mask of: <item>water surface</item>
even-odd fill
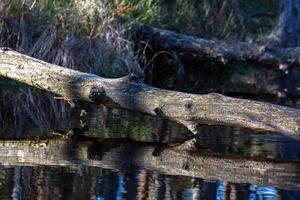
[[[280,134],[272,134],[225,126],[200,126],[201,133],[197,138],[198,149],[188,151],[175,149],[177,145],[194,137],[183,126],[164,120],[121,110],[90,106],[82,115],[82,110],[74,111],[73,118],[59,123],[52,123],[45,129],[25,118],[23,129],[14,130],[14,125],[8,124],[1,129],[2,139],[0,143],[0,199],[171,199],[300,199],[300,142]],[[62,137],[61,134],[68,134],[70,137]]]

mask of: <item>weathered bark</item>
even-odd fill
[[[299,47],[300,45],[300,1],[298,0],[282,0],[279,18],[278,22],[276,26],[271,35],[271,40],[269,45],[271,46],[280,47]]]
[[[101,142],[77,140],[56,139],[44,140],[35,142],[31,141],[0,141],[0,161],[3,165],[8,166],[28,165],[33,166],[37,165],[66,166],[73,168],[79,168],[83,166],[91,166],[123,171],[124,167],[133,165],[171,175],[180,175],[198,177],[207,180],[222,180],[234,183],[248,183],[266,185],[273,185],[279,188],[286,189],[300,190],[299,163],[295,162],[262,161],[237,158],[223,158],[210,155],[200,154],[183,150],[178,152],[171,148],[167,148],[155,156],[152,154],[160,147],[152,144],[138,143],[119,143],[105,141]]]
[[[67,99],[76,99],[99,104],[114,105],[130,110],[161,117],[178,122],[189,128],[192,132],[197,133],[196,125],[205,123],[212,124],[221,124],[234,125],[243,127],[268,131],[280,132],[292,135],[300,135],[300,111],[296,109],[255,101],[227,97],[222,95],[216,94],[197,95],[160,89],[149,86],[143,83],[134,76],[128,76],[123,78],[113,79],[107,79],[94,75],[80,72],[44,62],[8,49],[4,48],[0,52],[0,75],[9,78],[49,91],[62,96]]]
[[[209,40],[189,35],[181,34],[172,31],[154,28],[149,26],[142,25],[135,27],[132,31],[133,39],[136,41],[145,41],[149,43],[153,46],[157,47],[163,50],[169,50],[185,54],[191,54],[197,57],[212,59],[224,64],[230,61],[244,61],[281,66],[296,65],[300,65],[300,48],[268,48],[255,44],[251,44],[244,42],[237,42],[231,43],[223,41]]]

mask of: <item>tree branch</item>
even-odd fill
[[[237,42],[231,43],[223,41],[213,40],[209,40],[189,35],[176,33],[172,31],[160,29],[144,25],[134,27],[132,31],[133,39],[136,41],[145,41],[150,42],[151,46],[155,46],[163,50],[170,50],[182,53],[193,54],[199,57],[208,58],[213,59],[225,64],[230,61],[244,61],[281,66],[288,66],[292,64],[295,65],[300,65],[300,48],[266,48],[262,46],[254,44],[250,44],[245,42]]]
[[[215,94],[197,95],[155,88],[145,84],[134,75],[130,75],[122,78],[114,79],[108,79],[93,75],[61,67],[41,61],[3,47],[0,51],[0,75],[25,83],[32,86],[52,92],[61,96],[68,100],[77,99],[98,104],[102,104],[110,106],[116,106],[133,111],[145,113],[151,115],[162,117],[183,124],[196,134],[195,124],[222,124],[239,126],[254,129],[258,129],[266,131],[280,132],[292,135],[300,135],[300,111],[296,109],[284,107],[267,103],[227,97],[219,94]]]

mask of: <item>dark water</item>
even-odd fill
[[[2,130],[2,136],[7,139],[0,142],[0,199],[168,199],[258,199],[300,199],[300,142],[282,135],[257,132],[226,126],[200,126],[201,133],[197,138],[198,148],[192,152],[175,150],[174,144],[178,144],[193,137],[184,127],[164,120],[114,109],[90,107],[84,115],[74,114],[74,119],[69,119],[68,123],[54,124],[49,128],[60,134],[68,134],[73,136],[66,139],[56,135],[50,139],[45,139],[37,127],[27,128],[22,135],[17,136],[22,140],[8,140],[9,138],[16,139],[14,133]]]

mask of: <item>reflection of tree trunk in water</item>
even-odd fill
[[[160,195],[159,192],[160,183],[159,180],[159,176],[158,172],[153,171],[150,175],[150,177],[148,181],[148,191],[147,189],[148,193],[148,199],[160,199],[159,196]]]
[[[27,187],[23,189],[27,190],[26,193],[26,197],[27,195],[28,199],[38,199],[38,186],[37,188],[38,182],[38,178],[35,177],[38,177],[38,170],[33,169],[35,168],[32,168],[28,169],[26,174],[28,178],[28,182],[24,184],[27,185]],[[28,186],[29,185],[29,188]]]
[[[195,178],[193,178],[192,182],[193,180],[193,184],[192,197],[194,199],[200,199],[201,195],[201,190],[200,185],[199,181],[200,183],[199,179]]]
[[[148,175],[146,170],[141,170],[138,172],[139,182],[138,180],[137,194],[137,198],[138,200],[142,200],[147,198],[147,191],[148,179]]]
[[[14,169],[14,173],[13,177],[14,181],[14,185],[12,195],[11,194],[12,199],[17,200],[22,199],[22,192],[23,188],[22,177],[22,169],[21,167],[17,167]]]
[[[276,26],[271,35],[271,40],[269,45],[279,47],[293,47],[300,46],[300,1],[298,0],[283,0],[281,4],[280,14],[278,22]]]
[[[232,200],[236,200],[237,198],[237,192],[236,185],[232,184],[229,184],[229,198],[227,199]]]
[[[174,199],[173,195],[172,194],[172,190],[171,181],[169,177],[165,177],[164,180],[165,188],[164,199]]]
[[[156,179],[154,180],[158,180],[156,182],[157,192],[156,199],[164,199],[165,189],[166,189],[164,181],[165,177],[165,176],[160,174],[156,174]]]
[[[44,169],[36,168],[38,169],[33,169],[35,174],[36,180],[35,186],[37,191],[37,199],[45,199],[52,195],[47,192],[48,189],[48,184],[47,186],[46,181],[49,177],[45,173],[45,169]],[[31,188],[30,189],[31,191]]]
[[[92,194],[90,196],[91,199],[95,199],[97,198],[96,194],[97,190],[96,191],[97,186],[96,188],[97,181],[97,177],[96,176],[94,176],[90,178],[90,181],[91,179],[90,184],[88,184],[90,188],[89,190],[90,192],[88,193]]]
[[[72,192],[68,194],[71,196],[66,195],[68,199],[75,199],[81,196],[77,193],[80,191],[82,185],[84,185],[82,178],[83,177],[80,177],[79,173],[75,173],[72,177],[72,182],[70,179],[71,184]],[[79,179],[81,180],[78,180]]]
[[[127,171],[123,174],[125,175],[120,175],[120,177],[124,178],[124,185],[121,187],[125,187],[121,190],[125,189],[126,190],[121,192],[124,193],[124,199],[135,199],[135,198],[137,195],[138,181],[136,177],[136,173]],[[120,185],[120,180],[119,182],[119,187]],[[126,192],[126,193],[123,192],[127,191]]]

